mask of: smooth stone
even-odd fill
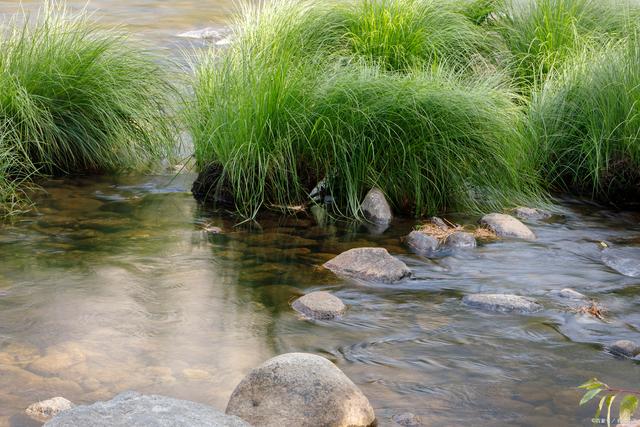
[[[370,222],[375,224],[386,225],[392,221],[393,215],[390,206],[381,190],[377,188],[372,188],[365,197],[361,205],[361,209],[366,219]]]
[[[258,427],[278,427],[285,426],[308,427],[326,426],[337,427],[367,427],[375,422],[375,414],[367,398],[344,373],[328,360],[317,355],[302,353],[288,353],[273,358],[253,370],[241,381],[232,394],[226,409],[227,414],[237,416]]]
[[[316,319],[331,320],[343,314],[346,310],[346,305],[337,297],[325,291],[316,291],[303,296],[294,301],[291,307],[308,318]]]
[[[41,421],[45,421],[66,410],[70,409],[74,406],[72,402],[62,397],[55,397],[50,399],[38,402],[31,405],[25,410],[26,414],[35,419]]]
[[[383,248],[354,248],[342,253],[324,264],[322,265],[332,272],[364,280],[374,281],[386,283],[393,283],[401,280],[411,275],[411,272],[404,262],[392,256]]]
[[[640,354],[640,346],[633,342],[629,340],[619,340],[612,344],[608,349],[611,353],[622,356],[629,357],[633,357]]]
[[[408,427],[415,427],[422,426],[422,422],[420,418],[416,415],[407,411],[406,413],[399,414],[392,416],[392,421],[401,426]]]
[[[469,249],[477,247],[477,242],[473,234],[465,232],[455,232],[447,237],[444,244],[446,248],[451,249]]]
[[[553,295],[559,296],[559,297],[567,299],[588,299],[585,295],[570,288],[565,288],[561,290],[556,290],[549,292]]]
[[[516,312],[529,313],[538,311],[542,309],[541,305],[531,299],[516,295],[506,294],[473,294],[463,297],[463,301],[466,305],[483,309],[502,312]]]
[[[523,207],[519,207],[514,210],[515,215],[519,218],[525,220],[540,220],[549,218],[553,215],[548,211],[536,208]]]
[[[632,247],[626,248],[609,248],[602,251],[602,260],[604,264],[623,275],[631,277],[640,277],[640,248]]]
[[[525,225],[517,219],[509,215],[496,213],[492,213],[484,216],[480,221],[480,223],[488,227],[500,237],[507,237],[518,238],[528,240],[534,240],[536,237],[534,233]]]
[[[438,247],[439,243],[438,239],[432,236],[426,234],[422,232],[414,230],[406,237],[405,241],[408,246],[416,253],[420,255],[424,255],[429,256],[435,253]]]
[[[86,406],[77,406],[61,413],[46,423],[45,427],[76,427],[80,426],[103,427],[252,427],[244,421],[236,417],[223,414],[213,408],[203,404],[156,395],[143,395],[139,393],[130,391],[122,393],[108,401],[99,402]]]

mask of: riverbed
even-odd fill
[[[602,263],[602,241],[621,249],[640,247],[640,213],[622,212],[577,200],[558,199],[552,219],[527,223],[539,238],[532,242],[507,240],[483,244],[476,249],[431,259],[414,255],[400,242],[416,222],[398,219],[384,234],[373,234],[359,225],[329,222],[320,224],[304,213],[289,218],[270,216],[238,226],[238,218],[200,207],[188,191],[195,175],[168,171],[157,175],[58,179],[47,181],[33,197],[37,209],[0,228],[0,425],[23,426],[38,425],[22,415],[25,407],[36,401],[60,395],[80,404],[107,399],[127,389],[203,402],[223,410],[234,387],[248,371],[272,356],[291,351],[313,352],[329,358],[359,386],[372,403],[381,425],[390,425],[392,415],[409,411],[421,416],[425,426],[552,426],[589,425],[594,406],[579,408],[579,384],[594,376],[612,385],[637,388],[640,365],[611,355],[603,347],[619,339],[640,340],[640,279],[626,276]],[[178,58],[180,50],[190,43],[176,34],[205,27],[222,28],[232,2],[208,1],[101,1],[90,3],[104,23],[121,23],[137,37]],[[410,266],[413,278],[394,285],[378,285],[340,278],[321,268],[321,264],[346,249],[365,246],[383,246]],[[512,293],[536,298],[546,308],[530,315],[485,312],[463,305],[460,298],[473,292]],[[289,305],[294,298],[314,290],[330,290],[350,307],[339,321],[304,321]],[[554,296],[550,291],[573,287],[606,308],[604,320],[579,312],[577,305]],[[0,13],[15,12],[16,2],[0,1]],[[479,218],[452,216],[450,220],[472,224]],[[22,1],[27,9],[40,2]],[[221,234],[206,230],[219,227]]]

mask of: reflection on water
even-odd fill
[[[39,211],[1,229],[0,236],[0,419],[5,424],[22,425],[21,410],[34,401],[60,395],[77,402],[91,402],[130,389],[204,402],[223,409],[232,390],[247,371],[273,355],[291,351],[315,352],[331,359],[359,385],[372,402],[383,424],[395,413],[409,410],[424,417],[427,425],[514,425],[547,426],[586,425],[592,409],[577,407],[578,392],[571,388],[593,375],[621,386],[634,386],[640,370],[633,362],[615,359],[599,346],[620,339],[638,339],[638,279],[624,277],[600,262],[599,240],[634,245],[640,233],[637,215],[614,213],[567,203],[565,218],[534,227],[538,242],[496,242],[459,255],[429,261],[409,254],[399,242],[412,225],[402,222],[380,237],[335,225],[319,227],[310,218],[268,219],[253,227],[234,227],[232,220],[200,210],[187,191],[192,175],[139,178],[67,180],[51,181],[38,199]],[[383,246],[402,258],[416,272],[413,279],[398,286],[374,286],[338,278],[317,267],[331,256],[354,246]],[[477,291],[518,293],[537,297],[547,309],[532,316],[486,313],[460,305],[461,295]],[[297,296],[315,289],[330,289],[351,307],[345,317],[335,322],[311,322],[300,319],[288,305]],[[606,323],[580,314],[547,291],[572,287],[595,298],[610,310]],[[202,229],[206,224],[222,227],[223,234],[210,234]]]

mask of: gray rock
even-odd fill
[[[565,288],[561,290],[554,290],[550,292],[553,295],[555,295],[562,298],[569,299],[583,300],[588,298],[585,295],[570,288]]]
[[[406,237],[405,241],[408,246],[416,253],[420,255],[429,256],[435,253],[438,247],[439,243],[438,239],[432,236],[426,234],[422,232],[414,230]]]
[[[476,240],[473,234],[465,232],[455,232],[448,236],[444,244],[447,249],[465,249],[476,248],[477,244]]]
[[[35,419],[43,422],[53,417],[62,412],[72,408],[74,406],[72,402],[62,397],[55,397],[50,399],[49,399],[32,404],[25,410],[26,414]]]
[[[602,251],[602,260],[604,264],[622,274],[631,277],[640,277],[640,248],[634,247],[628,247],[624,248],[609,248]]]
[[[537,237],[530,229],[517,219],[509,215],[496,213],[492,213],[484,216],[480,222],[496,233],[497,236],[502,237],[507,237],[518,238],[528,240],[533,240]]]
[[[619,340],[614,343],[608,348],[611,353],[622,356],[629,357],[633,357],[640,354],[640,346],[633,342],[628,340]]]
[[[392,420],[398,425],[406,427],[417,427],[422,426],[422,422],[420,418],[416,415],[407,411],[406,413],[399,414],[392,416]]]
[[[553,215],[548,211],[536,208],[523,207],[519,207],[514,210],[515,215],[519,218],[525,220],[540,220],[549,218]]]
[[[134,392],[124,392],[109,401],[95,403],[87,406],[80,406],[64,411],[46,423],[44,427],[77,427],[81,426],[102,427],[251,427],[248,423],[236,417],[223,414],[211,407],[198,403],[153,395],[144,395]]]
[[[368,248],[357,248],[349,250],[326,262],[323,266],[337,274],[348,276],[364,280],[374,281],[386,283],[393,283],[401,280],[411,275],[411,272],[404,262],[392,256],[383,248]]]
[[[432,224],[442,229],[443,230],[447,230],[450,228],[448,224],[442,219],[438,217],[430,217],[428,221]]]
[[[375,224],[387,225],[392,221],[393,217],[390,205],[388,203],[382,191],[376,188],[372,188],[365,197],[361,205],[361,209],[366,219]]]
[[[366,397],[335,365],[325,358],[316,355],[303,353],[289,353],[272,358],[259,367],[251,371],[240,383],[231,395],[226,411],[227,414],[237,416],[258,427],[278,427],[285,426],[308,427],[324,426],[341,427],[369,427],[375,420],[374,412]]]
[[[346,310],[345,304],[337,297],[325,291],[316,291],[303,296],[294,301],[292,305],[293,308],[300,313],[309,318],[316,319],[331,320],[343,314]]]
[[[502,312],[512,312],[531,313],[542,309],[541,305],[531,299],[520,296],[508,294],[474,294],[463,297],[463,301],[466,305],[483,309]]]

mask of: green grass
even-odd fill
[[[617,203],[637,202],[640,192],[640,49],[639,36],[636,34],[621,42],[612,42],[597,49],[586,49],[573,60],[557,78],[547,83],[542,91],[535,95],[531,105],[530,119],[531,125],[530,140],[539,145],[546,182],[553,188],[574,192]]]
[[[526,93],[539,88],[549,72],[561,69],[564,64],[571,61],[576,52],[580,52],[585,45],[600,45],[609,41],[623,39],[629,34],[631,26],[638,22],[640,15],[637,2],[630,0],[509,0],[505,7],[499,9],[495,27],[501,35],[511,56],[513,74]]]
[[[152,162],[168,155],[174,144],[175,129],[168,105],[175,99],[176,91],[168,82],[166,68],[156,56],[130,42],[124,33],[117,29],[100,29],[99,24],[84,12],[70,14],[59,3],[46,4],[37,16],[15,16],[0,37],[0,126],[3,130],[2,149],[11,161],[4,160],[2,178],[12,189],[14,181],[37,174],[72,174],[112,172],[146,167]]]
[[[359,202],[371,185],[381,186],[398,211],[419,215],[448,209],[477,210],[501,207],[536,194],[537,181],[527,162],[520,132],[523,116],[516,97],[498,70],[489,77],[484,67],[474,67],[484,60],[485,39],[481,29],[449,3],[411,0],[391,0],[374,3],[367,0],[338,6],[317,1],[283,0],[256,7],[246,6],[235,24],[235,43],[226,50],[210,50],[195,60],[193,86],[195,101],[187,107],[186,118],[193,136],[198,167],[203,170],[213,163],[221,166],[225,174],[210,190],[219,191],[229,185],[240,214],[253,218],[261,208],[306,203],[308,192],[319,180],[326,178],[338,203],[336,208],[345,216],[360,217]]]

